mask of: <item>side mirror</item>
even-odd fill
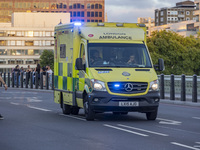
[[[158,71],[164,71],[165,69],[164,64],[164,60],[160,58],[159,60],[158,58],[158,65],[154,65],[155,70]]]
[[[76,70],[84,70],[84,68],[82,64],[82,58],[77,58],[76,61],[76,67],[75,65]]]

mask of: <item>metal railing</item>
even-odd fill
[[[164,95],[169,94],[169,98],[170,100],[174,100],[176,99],[175,95],[179,95],[181,101],[186,101],[186,97],[187,95],[191,96],[192,102],[198,102],[198,98],[200,95],[198,95],[200,92],[200,76],[195,75],[191,76],[179,75],[166,75],[162,74],[158,76],[160,83],[160,93],[161,99],[165,99],[166,96]]]
[[[39,76],[37,72],[34,72],[36,73],[30,72],[30,74],[29,74],[25,72],[15,72],[11,73],[0,73],[0,75],[4,80],[8,87],[17,88],[22,88],[39,89],[44,89],[49,90],[49,89],[53,90],[54,88],[54,73],[50,74],[46,73],[46,76],[42,71]],[[2,83],[0,83],[0,87],[2,87]]]
[[[193,102],[200,102],[200,76],[192,75],[194,76],[176,75],[168,75],[160,74],[162,75],[158,75],[158,77],[160,85],[160,95],[161,99],[165,99],[167,94],[170,100],[175,100],[177,95],[178,95],[181,101],[186,101],[187,95],[191,96],[192,103]],[[22,88],[39,89],[54,90],[54,74],[51,75],[40,73],[40,79],[38,78],[38,74],[36,71],[35,75],[31,72],[29,77],[27,73],[24,72],[20,72],[22,73],[4,73],[0,73],[0,76],[2,76],[8,87],[18,88]],[[2,83],[0,83],[0,87],[2,87]]]

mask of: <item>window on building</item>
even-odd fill
[[[95,4],[95,9],[98,9],[99,4]]]
[[[94,17],[94,12],[91,12],[91,17]]]
[[[90,17],[90,12],[87,12],[87,17]]]
[[[77,5],[78,10],[79,9],[81,8],[81,4],[79,2]]]
[[[99,5],[99,9],[102,9],[102,5],[100,3]]]
[[[186,21],[189,21],[191,19],[188,17],[186,17]]]
[[[160,15],[163,16],[163,11],[162,12],[161,10]]]
[[[102,20],[99,20],[99,22],[102,22]]]
[[[85,20],[83,19],[81,19],[81,22],[85,22]]]
[[[81,17],[84,17],[84,11],[81,12]]]
[[[89,18],[87,21],[88,22],[90,22]]]
[[[70,13],[70,17],[72,17],[72,11],[68,12]]]
[[[79,10],[77,13],[77,17],[80,17],[81,16]]]
[[[92,4],[91,7],[91,9],[94,9],[94,4]]]
[[[91,22],[94,22],[94,20],[91,20]]]
[[[34,50],[33,49],[29,49],[28,51],[28,55],[34,55]]]
[[[0,40],[0,46],[5,46],[6,45],[6,41],[4,40]]]
[[[171,13],[170,11],[167,12],[169,16]]]
[[[16,41],[16,45],[19,46],[23,45],[22,44],[22,41]]]
[[[90,9],[90,3],[87,4],[87,9]]]
[[[76,12],[73,12],[73,17],[76,17]]]
[[[163,22],[163,17],[162,18],[161,16],[160,21]]]
[[[98,12],[95,12],[95,17],[98,17]]]
[[[81,4],[81,9],[84,9],[84,4]]]
[[[168,21],[170,21],[170,18],[168,18]]]
[[[69,9],[72,9],[72,4],[69,4]]]
[[[73,9],[76,9],[77,8],[75,3],[74,5],[73,3]]]
[[[186,11],[186,15],[190,15],[190,11]]]
[[[25,41],[25,46],[33,46],[34,45],[34,41]]]
[[[98,22],[98,20],[95,20],[95,22]]]
[[[102,17],[102,12],[99,12],[99,17]]]

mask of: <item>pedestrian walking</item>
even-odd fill
[[[27,75],[27,82],[29,86],[29,81],[31,77],[30,76],[30,75],[32,71],[32,68],[31,70],[30,65],[28,65],[28,67],[26,71]]]
[[[4,81],[0,75],[0,83],[1,81],[4,86],[5,90],[7,90],[7,86],[5,82]],[[4,119],[2,115],[0,113],[0,120]]]
[[[51,70],[50,65],[47,65],[46,68],[46,73],[48,73],[49,80],[48,80],[50,84],[49,85],[51,88],[52,86],[52,75],[53,71]]]

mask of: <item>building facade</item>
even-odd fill
[[[166,24],[177,23],[183,21],[196,20],[196,17],[194,13],[195,9],[196,6],[195,6],[194,2],[190,1],[185,1],[177,3],[175,7],[167,8],[156,9],[155,12],[155,26],[165,25]]]
[[[76,21],[89,22],[104,22],[104,0],[0,0],[0,22],[5,22],[3,23],[11,22],[11,14],[14,12],[31,12],[52,13],[70,13],[70,17],[71,17],[70,21],[72,22]]]
[[[188,20],[190,21],[184,21],[176,23],[171,24],[167,24],[159,26],[152,27],[151,30],[150,36],[153,33],[151,32],[165,30],[167,31],[171,31],[175,32],[180,35],[186,37],[191,35],[196,36],[197,32],[195,27],[194,24],[197,21],[193,20]]]
[[[151,30],[151,28],[155,26],[155,19],[154,19],[150,17],[141,17],[143,18],[138,18],[137,21],[138,23],[145,24],[147,28],[147,36],[150,36]]]
[[[39,62],[40,56],[44,50],[48,50],[53,51],[54,49],[54,29],[55,25],[59,24],[61,19],[63,23],[70,23],[70,13],[12,13],[12,23],[0,23],[0,72],[11,72],[12,68],[14,68],[17,64],[21,67],[26,68],[29,64],[31,68],[35,68]]]
[[[199,8],[200,4],[200,0],[195,0],[194,2],[196,6],[196,11],[195,9],[194,14],[196,17],[196,23],[195,21],[194,25],[199,33],[200,29],[200,6]]]

